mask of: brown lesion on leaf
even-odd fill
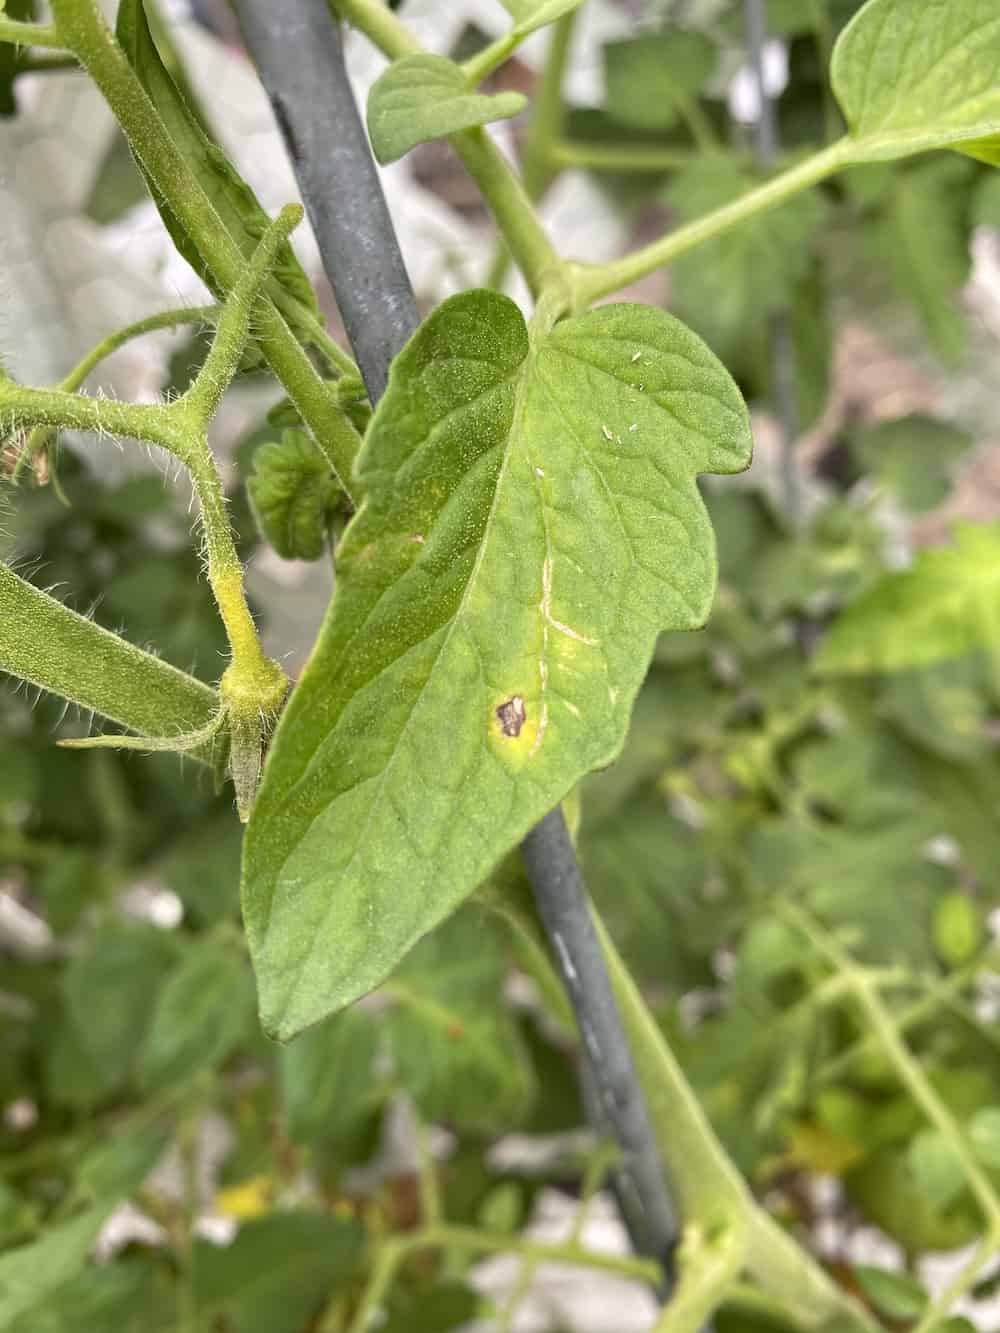
[[[520,695],[515,695],[500,704],[495,711],[503,736],[510,738],[515,738],[519,736],[527,717],[524,698]]]

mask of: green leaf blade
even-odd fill
[[[1000,134],[1000,84],[995,76],[1000,55],[1000,14],[992,0],[951,0],[946,4],[929,4],[924,0],[871,0],[843,30],[834,51],[831,69],[833,87],[850,129],[849,152],[854,161],[886,160],[940,147],[962,148],[965,141],[980,156],[984,148],[981,142]]]
[[[839,617],[814,660],[818,670],[832,673],[889,672],[933,665],[986,647],[996,653],[1000,640],[1000,524],[956,524],[954,547],[927,549],[919,555],[912,569],[887,575]]]
[[[539,28],[555,22],[580,6],[583,0],[500,0],[515,21],[515,32],[521,37],[525,37]]]
[[[749,462],[749,421],[735,385],[701,341],[664,312],[640,307],[605,307],[565,322],[533,348],[517,306],[494,293],[473,292],[444,303],[397,359],[359,462],[367,500],[346,532],[340,553],[337,593],[315,654],[279,725],[244,850],[244,910],[266,1029],[284,1040],[380,983],[411,946],[458,905],[510,847],[586,773],[616,755],[660,628],[696,628],[708,615],[715,579],[715,541],[694,482],[697,472],[738,472]]]
[[[419,144],[519,114],[528,103],[522,94],[511,92],[488,95],[471,92],[460,66],[444,57],[428,54],[415,54],[398,59],[386,69],[373,86],[369,95],[367,117],[369,134],[376,158],[382,165],[398,160]]]

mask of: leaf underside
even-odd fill
[[[750,461],[747,411],[731,378],[703,343],[671,315],[643,306],[607,306],[564,322],[534,347],[517,306],[497,293],[472,292],[450,299],[429,318],[397,359],[358,463],[366,501],[346,532],[339,552],[337,590],[316,650],[279,724],[244,847],[244,911],[266,1030],[284,1040],[380,983],[413,943],[447,915],[582,775],[617,755],[659,631],[701,626],[708,614],[715,582],[715,541],[694,480],[699,472],[737,473]]]
[[[471,92],[460,67],[446,57],[424,54],[404,57],[390,65],[374,84],[369,95],[367,117],[370,138],[376,158],[384,164],[396,161],[419,144],[460,131],[517,115],[528,103],[522,94],[511,92],[488,95]]]
[[[834,52],[831,69],[832,83],[856,145],[855,160],[889,159],[948,145],[992,162],[1000,155],[1000,80],[996,77],[1000,58],[1000,13],[995,0],[870,0],[842,32]]]

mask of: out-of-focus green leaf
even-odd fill
[[[105,1265],[90,1265],[62,1284],[39,1304],[34,1306],[6,1329],[8,1333],[95,1333],[99,1330],[112,1330],[116,1333],[150,1333],[155,1330],[170,1328],[176,1317],[176,1293],[164,1275],[152,1262],[132,1258]]]
[[[961,1192],[966,1182],[961,1161],[948,1139],[937,1130],[924,1129],[914,1137],[908,1148],[907,1160],[918,1186],[931,1206],[937,1209],[946,1209]]]
[[[1000,1106],[988,1106],[977,1111],[970,1120],[967,1131],[969,1139],[977,1155],[984,1164],[993,1169],[1000,1169]]]
[[[208,1330],[224,1326],[232,1333],[300,1333],[325,1300],[346,1280],[360,1256],[363,1232],[355,1222],[310,1212],[279,1212],[243,1224],[232,1244],[222,1247],[198,1240],[195,1245],[193,1267],[194,1290],[200,1329]]]
[[[943,962],[952,967],[958,967],[972,958],[982,942],[983,928],[979,913],[967,894],[956,891],[943,896],[936,906],[933,924],[933,931],[935,946]]]
[[[110,1141],[92,1150],[82,1159],[76,1172],[76,1186],[93,1200],[118,1199],[128,1196],[141,1184],[153,1167],[164,1149],[167,1138],[166,1132],[157,1126],[139,1126],[114,1135]]]
[[[856,1266],[853,1270],[854,1276],[865,1295],[880,1314],[896,1320],[918,1319],[927,1305],[928,1298],[923,1288],[907,1275],[865,1266]]]
[[[375,157],[384,164],[398,160],[419,144],[519,114],[528,103],[521,93],[506,92],[486,96],[472,91],[460,66],[445,57],[431,54],[414,54],[393,62],[376,81],[369,94],[367,110],[368,129]]]
[[[1000,643],[1000,524],[959,524],[955,525],[953,546],[925,549],[917,557],[911,570],[886,575],[873,589],[840,615],[822,644],[814,665],[820,671],[834,673],[897,671],[961,657],[983,646],[995,651]]]
[[[36,1241],[9,1251],[0,1257],[0,1326],[8,1330],[17,1318],[40,1303],[83,1268],[90,1248],[110,1208],[107,1203],[90,1209],[70,1221],[51,1227]]]
[[[349,1009],[312,1028],[281,1049],[278,1058],[279,1076],[289,1138],[295,1143],[337,1147],[358,1135],[372,1111],[386,1096],[385,1080],[376,1075],[376,1059],[379,1043],[378,1026],[372,1015],[359,1008]]]
[[[639,130],[668,130],[675,124],[685,103],[698,93],[716,66],[718,55],[716,46],[704,35],[694,30],[673,29],[664,32],[648,33],[606,44],[603,49],[607,112],[618,122]]]
[[[741,342],[771,314],[792,304],[796,286],[807,279],[813,268],[812,239],[824,215],[821,195],[809,190],[679,257],[671,267],[675,309],[725,358],[738,352]],[[665,195],[681,222],[688,222],[735,201],[756,183],[735,158],[721,154],[700,156],[673,176]]]
[[[130,1078],[160,985],[176,956],[177,940],[152,926],[115,922],[89,935],[81,952],[71,960],[62,977],[61,987],[67,1020],[63,1038],[85,1064],[82,1075],[88,1067],[96,1077],[94,1092],[101,1096],[119,1088]],[[71,1085],[53,1088],[56,1097],[73,1106],[77,1090]]]
[[[249,1030],[253,1012],[253,995],[250,974],[232,939],[212,933],[188,944],[178,965],[166,979],[158,995],[139,1060],[138,1073],[143,1086],[152,1091],[177,1084],[224,1060]]]
[[[492,920],[472,905],[456,914],[416,946],[386,986],[394,1002],[387,1024],[394,1078],[417,1099],[426,1119],[446,1119],[468,1127],[500,1129],[516,1124],[525,1113],[535,1092],[533,1075],[513,1017],[501,998],[507,957]]]
[[[931,161],[898,175],[885,212],[871,234],[871,246],[902,296],[913,303],[937,352],[949,365],[957,362],[964,350],[966,330],[958,303],[959,292],[971,273],[966,186],[974,174],[971,164],[954,157]]]
[[[851,437],[850,446],[861,467],[895,494],[904,508],[915,515],[930,510],[945,499],[950,489],[956,464],[973,444],[972,436],[947,422],[923,415],[912,415],[887,421],[860,431]]]

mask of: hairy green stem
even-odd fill
[[[596,300],[614,293],[673,261],[679,256],[826,178],[848,162],[846,140],[808,158],[730,203],[615,261],[597,266],[578,263],[572,264],[572,282],[577,309],[586,308]]]
[[[209,724],[219,701],[213,689],[73,611],[0,563],[0,669],[136,732],[156,736],[169,736],[192,732]]]
[[[214,324],[222,307],[216,306],[187,307],[161,311],[117,330],[99,343],[78,362],[57,387],[66,392],[75,392],[100,362],[129,342],[150,332],[166,329],[175,329],[183,324],[196,323]],[[22,471],[40,451],[50,443],[56,433],[52,427],[39,426],[32,429],[18,458],[12,478],[16,481]]]
[[[105,97],[150,178],[195,243],[220,288],[229,292],[238,282],[247,262],[188,164],[173,143],[149,97],[104,20],[95,0],[53,0],[52,5],[62,43],[75,53]],[[360,442],[356,431],[337,407],[329,387],[320,379],[307,354],[270,300],[261,300],[255,313],[255,334],[266,359],[301,414],[347,494],[352,498],[350,472]]]

